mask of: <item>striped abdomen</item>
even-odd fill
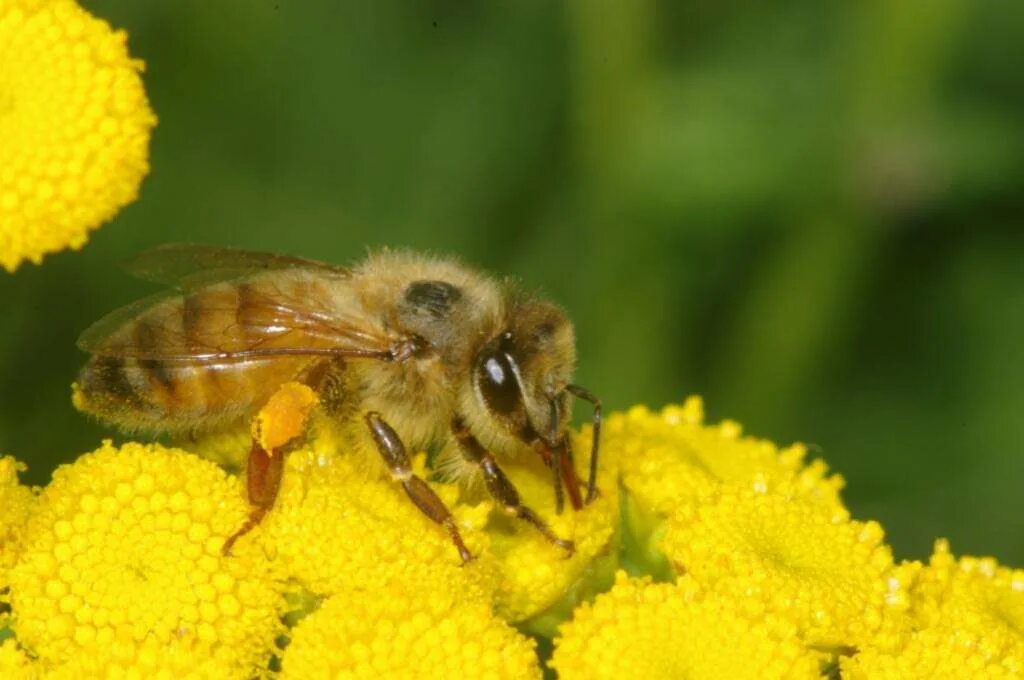
[[[325,347],[326,342],[301,324],[301,313],[315,315],[328,292],[314,274],[295,272],[259,276],[239,282],[218,283],[144,305],[138,313],[116,313],[83,335],[101,335],[99,340],[86,343],[93,355],[78,375],[76,406],[125,429],[155,432],[169,432],[216,427],[249,415],[259,408],[281,383],[303,378],[320,359],[305,356],[239,357],[236,353],[287,347]]]

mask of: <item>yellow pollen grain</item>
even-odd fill
[[[290,442],[304,433],[311,412],[318,400],[314,391],[307,386],[296,382],[290,382],[280,387],[262,409],[254,420],[252,426],[252,436],[267,451],[271,453]]]

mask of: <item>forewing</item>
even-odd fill
[[[121,307],[105,315],[86,329],[78,338],[76,344],[80,349],[94,354],[121,355],[113,351],[117,344],[117,340],[136,320],[145,316],[161,304],[182,299],[179,291],[163,291]]]
[[[349,275],[349,270],[343,267],[306,258],[200,244],[174,243],[158,246],[138,254],[123,265],[127,272],[138,278],[187,290],[218,282],[231,280],[266,271],[298,268],[313,269],[334,276],[344,277]]]
[[[366,358],[387,360],[393,358],[393,340],[384,332],[352,317],[342,317],[311,300],[296,300],[280,294],[250,293],[243,307],[228,301],[218,308],[215,293],[208,289],[190,293],[175,292],[155,295],[112,312],[88,328],[78,340],[78,347],[95,355],[216,367],[240,362],[279,357],[309,356]],[[200,300],[202,304],[189,321],[189,300]],[[225,294],[233,289],[221,286]]]

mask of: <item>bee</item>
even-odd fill
[[[76,406],[103,421],[130,432],[195,436],[251,421],[281,386],[296,381],[314,390],[327,417],[364,428],[390,474],[421,512],[446,530],[464,562],[472,558],[446,505],[412,469],[407,449],[435,445],[442,453],[435,467],[457,470],[462,477],[479,476],[498,505],[571,554],[573,541],[561,538],[526,504],[498,462],[525,450],[538,453],[551,471],[557,511],[562,513],[565,495],[575,511],[595,499],[602,402],[572,381],[576,359],[574,327],[559,306],[523,290],[515,281],[490,277],[453,260],[400,251],[379,251],[350,268],[295,257],[191,244],[169,244],[139,254],[127,265],[131,274],[169,286],[169,290],[112,312],[83,333],[77,344],[91,355],[76,380]],[[266,450],[255,436],[246,463],[250,518],[223,546],[227,555],[236,540],[259,524],[275,503],[283,470],[284,451]],[[593,404],[593,440],[586,485],[577,477],[568,432],[573,396]]]

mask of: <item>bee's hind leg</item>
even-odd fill
[[[573,541],[559,538],[537,513],[521,503],[518,491],[498,465],[494,458],[460,422],[456,421],[452,425],[452,432],[463,456],[467,460],[479,466],[483,474],[486,487],[493,498],[510,514],[533,525],[549,542],[565,550],[570,556],[576,551]],[[558,468],[554,468],[557,481]]]
[[[317,395],[307,386],[294,382],[286,383],[279,388],[260,411],[252,423],[252,444],[247,465],[247,492],[251,510],[247,521],[223,544],[222,553],[229,556],[236,541],[254,529],[273,507],[280,488],[286,446],[305,433],[311,412],[317,401]]]
[[[412,472],[411,463],[404,445],[396,432],[375,412],[368,412],[365,418],[379,452],[384,459],[393,478],[401,483],[408,496],[423,514],[435,522],[444,526],[456,547],[464,563],[473,559],[463,540],[449,509],[426,482]]]
[[[248,497],[251,507],[250,514],[246,521],[223,545],[222,551],[223,555],[230,555],[235,542],[260,524],[263,519],[273,506],[279,491],[283,468],[284,454],[279,452],[275,454],[265,449],[254,439],[247,463],[247,483]]]

